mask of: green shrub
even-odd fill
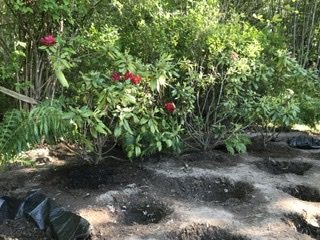
[[[106,141],[120,144],[130,159],[140,157],[147,156],[155,152],[167,150],[172,150],[179,153],[181,146],[180,135],[183,130],[183,120],[186,113],[191,111],[193,104],[193,93],[191,88],[181,86],[180,84],[174,85],[177,75],[176,68],[170,56],[164,55],[153,65],[145,65],[127,53],[123,54],[116,50],[109,53],[113,61],[113,65],[104,74],[97,72],[91,72],[82,75],[82,80],[73,91],[78,91],[77,98],[77,105],[70,108],[71,112],[68,117],[75,125],[82,136],[84,136],[86,149],[99,153],[96,159],[101,159],[103,154],[101,150]],[[79,103],[87,106],[79,108]],[[95,143],[103,145],[96,148]]]

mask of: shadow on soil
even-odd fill
[[[304,201],[315,202],[320,202],[320,194],[318,190],[318,189],[315,188],[302,185],[296,185],[298,186],[283,188],[282,190],[287,193],[296,198],[300,199]]]
[[[284,221],[288,223],[288,224],[292,223],[295,227],[297,232],[311,236],[312,238],[320,240],[320,228],[310,224],[306,220],[302,215],[296,214],[288,214],[287,216],[286,214]],[[318,216],[317,219],[319,219],[320,218]],[[318,226],[319,224],[319,220],[318,221]]]
[[[302,175],[312,167],[312,164],[301,162],[281,161],[276,161],[271,159],[267,159],[265,160],[256,162],[255,164],[259,169],[275,175],[283,174],[288,173],[292,173],[298,175]]]
[[[84,164],[82,165],[68,165],[56,168],[50,172],[48,176],[45,177],[45,181],[48,182],[48,180],[53,184],[61,184],[67,188],[72,189],[98,189],[107,185],[129,184],[142,177],[142,169],[133,165],[129,163],[120,163],[114,162],[112,163],[101,163],[97,165]]]
[[[255,137],[250,140],[252,140],[252,144],[250,144],[247,148],[248,153],[258,157],[263,157],[282,158],[280,157],[287,158],[291,158],[299,156],[302,154],[300,150],[299,149],[291,148],[287,143],[283,142],[268,142],[266,146],[264,146],[263,140],[259,137]]]

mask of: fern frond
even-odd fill
[[[0,154],[11,154],[13,155],[30,148],[36,144],[43,142],[50,143],[54,143],[59,138],[65,136],[69,131],[67,130],[71,127],[68,121],[64,120],[63,116],[64,114],[61,105],[57,104],[53,105],[47,102],[45,102],[35,107],[29,112],[21,111],[16,109],[6,113],[2,123],[0,123]]]
[[[21,149],[22,149],[21,143],[19,140],[19,135],[18,138],[19,132],[23,127],[26,117],[26,112],[17,110],[18,109],[14,109],[4,115],[4,118],[0,125],[0,153],[7,154],[12,153],[12,141],[16,140],[15,146],[17,152]]]

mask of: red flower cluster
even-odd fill
[[[173,113],[175,111],[176,107],[174,103],[172,102],[167,102],[167,104],[166,102],[164,106],[165,108],[169,113]]]
[[[56,41],[53,35],[49,35],[45,36],[40,39],[40,43],[43,45],[47,46],[51,46],[55,45]]]
[[[118,72],[113,72],[112,75],[112,80],[116,81],[120,81],[121,79],[122,78],[120,73]]]
[[[112,80],[117,81],[123,80],[121,79],[124,78],[124,80],[130,80],[132,84],[136,85],[140,83],[142,79],[143,78],[139,75],[135,75],[131,72],[130,71],[126,71],[126,72],[123,77],[119,72],[113,72],[112,75]]]
[[[142,76],[137,75],[135,76],[134,76],[131,78],[130,79],[132,84],[136,85],[140,83],[142,78],[140,77]]]
[[[127,71],[124,76],[125,81],[126,80],[130,79],[131,80],[134,76],[134,74],[132,72],[128,71]]]

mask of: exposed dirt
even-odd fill
[[[69,189],[98,189],[109,185],[109,187],[121,184],[129,184],[135,181],[140,173],[141,169],[127,162],[122,164],[116,163],[110,162],[112,163],[102,163],[98,165],[82,164],[83,165],[74,164],[70,166],[61,166],[53,169],[49,172],[48,176],[42,179],[44,184],[49,181],[53,184],[61,184],[65,187]]]
[[[119,222],[122,222],[127,225],[132,225],[139,224],[146,225],[154,223],[158,223],[163,220],[172,213],[172,210],[164,203],[152,198],[145,196],[140,196],[138,195],[133,197],[123,200],[117,204],[119,216]]]
[[[245,199],[250,197],[250,193],[253,193],[254,188],[251,184],[244,182],[237,182],[231,181],[227,178],[208,177],[204,176],[198,177],[177,177],[167,178],[162,175],[158,175],[156,176],[150,176],[149,180],[150,180],[153,185],[161,191],[163,189],[163,194],[171,196],[180,198],[184,198],[192,200],[200,200],[206,202],[224,202],[230,199],[246,200]]]
[[[248,238],[240,235],[235,235],[223,229],[218,228],[218,227],[205,224],[195,224],[187,226],[183,229],[179,230],[178,232],[174,232],[170,234],[168,234],[168,238],[174,240],[174,239],[181,240],[217,240],[248,240]]]
[[[287,144],[287,138],[298,133],[281,134],[276,142],[272,142],[265,147],[258,138],[253,138],[253,142],[246,154],[232,156],[220,150],[214,150],[206,153],[188,152],[179,157],[167,156],[155,156],[142,163],[131,163],[107,158],[104,162],[94,166],[76,158],[73,153],[60,146],[50,150],[39,149],[29,154],[36,164],[31,168],[13,168],[0,174],[0,194],[20,198],[24,197],[29,190],[38,189],[66,208],[82,216],[90,222],[92,229],[92,239],[130,240],[163,239],[188,239],[193,240],[202,239],[237,240],[246,239],[261,240],[296,239],[319,239],[320,211],[320,173],[320,150],[305,150],[290,148]],[[23,219],[8,221],[0,226],[0,239],[46,239],[44,234],[31,223]]]
[[[285,221],[287,221],[288,224],[292,223],[296,228],[296,231],[300,233],[309,235],[310,236],[315,239],[320,239],[320,227],[315,226],[308,222],[306,218],[304,216],[297,214],[289,214],[288,216],[287,214]]]
[[[25,219],[19,219],[15,220],[8,220],[0,226],[0,240],[10,239],[29,240],[31,239],[44,240],[48,239],[43,231],[39,230],[36,226],[36,225],[31,222],[30,222]]]
[[[308,170],[312,167],[312,164],[304,162],[281,161],[276,161],[272,159],[267,159],[265,160],[256,162],[255,165],[260,169],[272,174],[279,175],[277,174],[291,173],[299,175],[302,175]]]
[[[291,195],[304,201],[316,202],[320,202],[320,194],[317,188],[305,186],[303,185],[296,185],[298,186],[284,188],[283,191]]]

